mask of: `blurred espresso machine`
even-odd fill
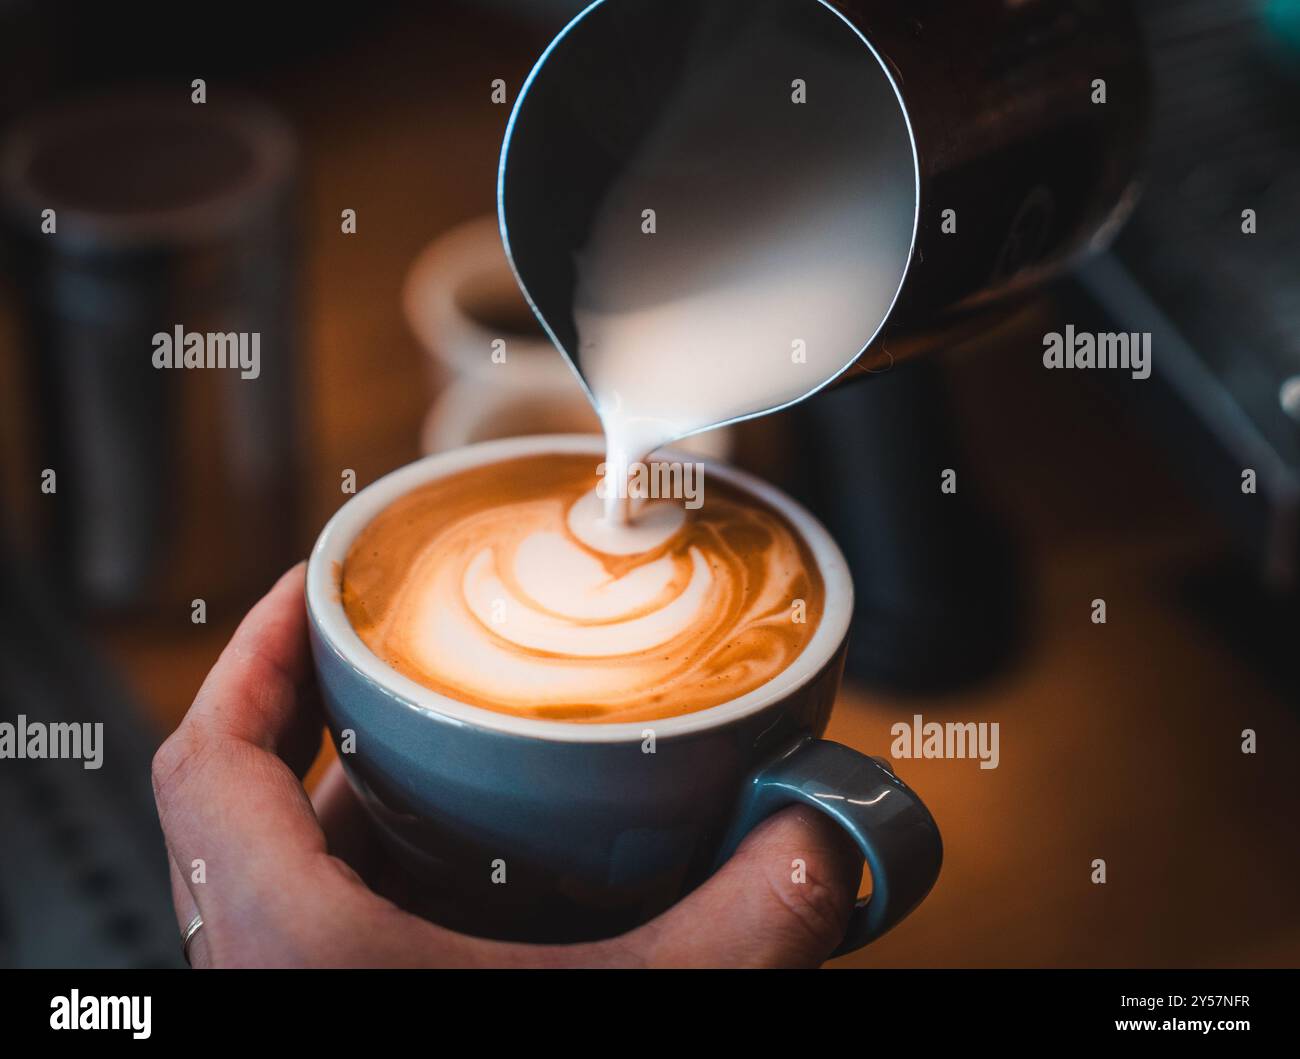
[[[276,114],[248,100],[196,104],[177,92],[110,91],[32,110],[12,124],[0,143],[0,195],[7,262],[17,290],[33,456],[24,480],[48,566],[73,603],[100,612],[184,616],[195,598],[212,607],[247,605],[291,559],[296,539],[295,319],[295,149],[292,136]]]

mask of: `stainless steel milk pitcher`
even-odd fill
[[[909,347],[1054,274],[1108,242],[1133,205],[1148,91],[1143,47],[1127,0],[598,0],[577,17],[546,50],[520,93],[505,138],[498,177],[502,235],[525,293],[553,337],[583,371],[573,316],[575,262],[612,187],[646,152],[670,150],[678,179],[714,197],[722,213],[737,205],[735,222],[705,225],[712,250],[733,238],[736,255],[786,235],[780,219],[789,201],[822,195],[830,229],[838,210],[871,204],[870,237],[860,242],[880,276],[880,310],[855,321],[837,374],[888,339]],[[714,112],[675,142],[664,131],[687,96]],[[673,285],[707,285],[708,276],[644,276],[647,298],[674,296]]]

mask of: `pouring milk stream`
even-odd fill
[[[575,507],[569,526],[586,544],[617,553],[641,550],[670,535],[683,517],[679,505],[654,504],[634,511],[626,496],[627,472],[670,441],[786,406],[819,389],[848,367],[878,332],[893,304],[908,262],[915,226],[915,174],[909,133],[892,89],[860,39],[828,11],[818,29],[837,44],[790,42],[792,54],[808,49],[800,68],[816,71],[815,90],[792,89],[788,63],[772,50],[770,33],[740,26],[726,51],[685,66],[614,178],[603,185],[590,213],[584,239],[574,247],[571,310],[575,334],[567,349],[532,296],[530,278],[513,254],[521,285],[583,381],[600,418],[606,438],[603,518],[594,497]],[[509,245],[509,216],[502,200],[502,226]]]

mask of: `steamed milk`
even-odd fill
[[[876,333],[892,304],[907,262],[914,221],[910,142],[888,86],[864,47],[851,42],[844,55],[820,55],[788,69],[807,78],[806,103],[792,102],[790,80],[771,62],[769,37],[741,41],[682,84],[599,210],[578,264],[574,315],[579,341],[578,358],[606,434],[607,473],[618,474],[669,442],[726,422],[784,406],[810,393],[845,368]],[[610,494],[605,513],[612,520],[627,519],[629,509]]]

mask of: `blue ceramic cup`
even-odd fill
[[[646,722],[597,724],[528,719],[467,705],[430,690],[390,668],[367,648],[349,623],[340,598],[340,574],[348,549],[360,531],[383,509],[414,487],[475,466],[546,452],[604,454],[600,437],[548,436],[487,442],[421,460],[380,479],[347,502],[325,527],[312,553],[307,576],[307,600],[316,668],[331,731],[348,777],[390,848],[423,881],[438,919],[454,928],[488,937],[560,942],[614,935],[657,915],[708,877],[758,822],[783,807],[800,802],[826,813],[853,837],[869,865],[873,892],[857,903],[839,954],[864,945],[900,921],[925,897],[938,875],[942,856],[939,832],[927,808],[884,762],[821,738],[839,685],[853,597],[846,561],[827,532],[809,513],[766,483],[733,468],[707,463],[705,474],[740,488],[779,510],[807,542],[825,583],[825,612],[808,645],[789,667],[760,688],[707,710]]]

